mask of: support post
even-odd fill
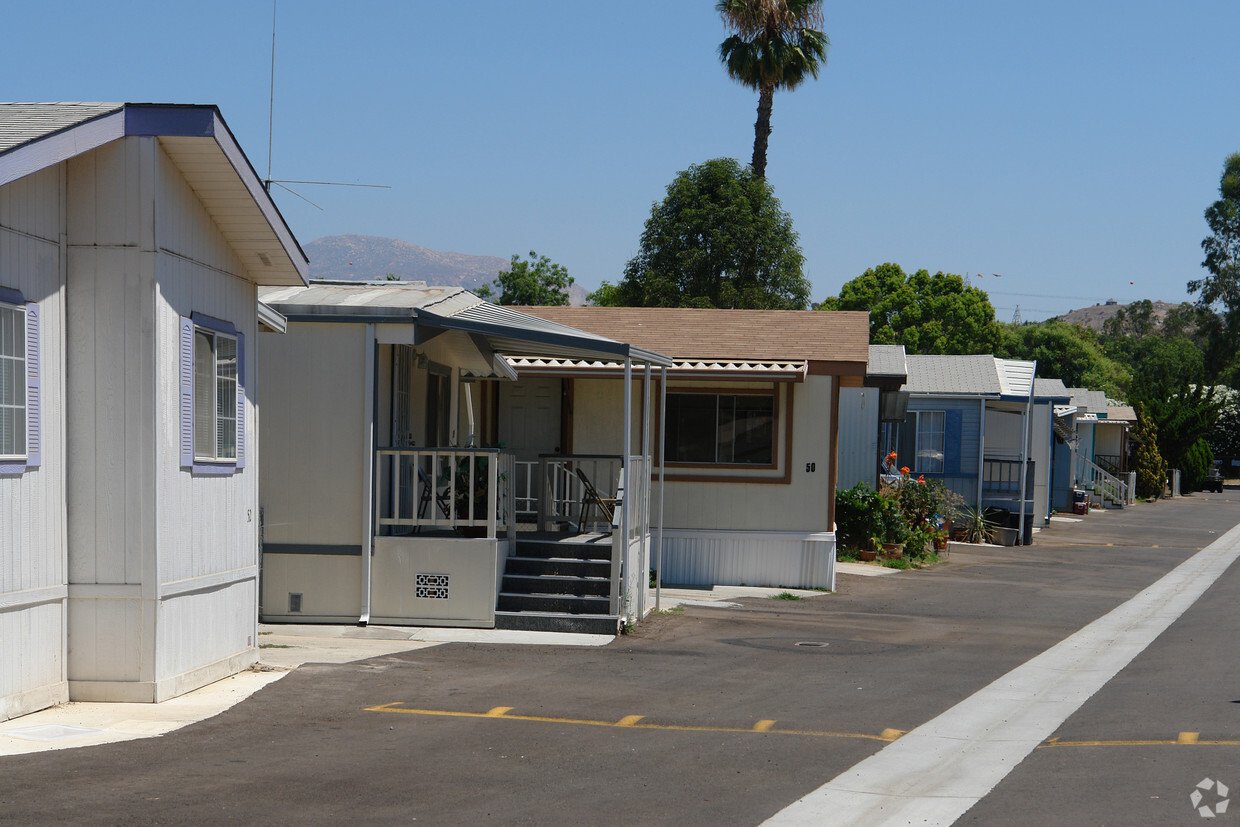
[[[375,486],[374,447],[375,396],[377,391],[376,373],[377,369],[375,327],[372,322],[365,325],[364,344],[364,364],[363,423],[362,514],[366,515],[361,522],[362,576],[361,610],[357,624],[364,627],[370,622],[372,551],[374,528],[374,516],[377,503]]]

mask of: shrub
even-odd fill
[[[880,542],[904,542],[907,530],[904,518],[896,499],[870,489],[865,483],[858,483],[855,487],[837,492],[835,515],[838,545],[843,548],[858,549],[870,547],[872,538],[878,538]]]
[[[1182,466],[1182,489],[1186,491],[1196,491],[1200,490],[1207,474],[1213,463],[1213,454],[1206,439],[1202,438],[1192,444],[1186,452]]]

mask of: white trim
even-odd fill
[[[124,136],[125,121],[123,105],[111,113],[70,127],[64,130],[15,148],[0,156],[0,187],[38,171],[55,165],[118,139]]]
[[[63,600],[68,597],[68,586],[58,585],[0,593],[0,612],[16,609],[26,608],[42,604]]]
[[[250,580],[255,580],[258,576],[258,565],[245,567],[161,584],[159,590],[160,599],[175,597],[199,591],[203,591],[228,586]]]

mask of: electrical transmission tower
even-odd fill
[[[1012,325],[1018,325],[1022,323],[1020,310],[1020,306],[1017,305],[1014,312],[1012,319]]]

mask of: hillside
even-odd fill
[[[319,238],[305,245],[311,278],[360,281],[385,280],[390,272],[405,281],[424,281],[432,285],[472,288],[491,283],[499,271],[508,267],[510,258],[436,251],[398,239],[352,234]],[[586,290],[575,283],[569,290],[571,304],[585,304]]]
[[[1128,307],[1112,300],[1107,302],[1083,308],[1072,310],[1057,317],[1058,320],[1087,327],[1100,332],[1105,322],[1115,316],[1120,308]],[[1166,317],[1168,311],[1179,305],[1161,301],[1152,302],[1155,317],[1160,321]]]

